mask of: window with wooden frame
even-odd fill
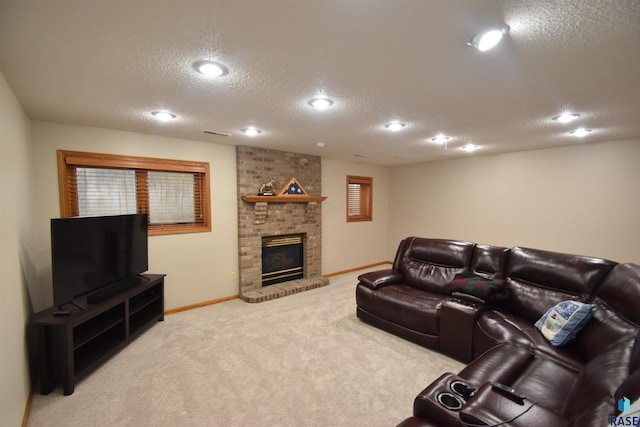
[[[79,152],[58,150],[58,165],[61,217],[108,215],[147,213],[149,217],[149,235],[174,234],[211,231],[209,179],[209,164],[205,162],[188,161]]]
[[[372,221],[372,210],[373,206],[372,197],[372,177],[352,176],[347,176],[347,222],[368,221]]]

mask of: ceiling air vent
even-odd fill
[[[223,136],[231,136],[231,134],[229,133],[217,131],[207,130],[203,130],[203,133],[207,134]]]

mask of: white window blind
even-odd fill
[[[156,224],[179,223],[195,222],[195,180],[193,174],[186,173],[166,172],[161,172],[149,171],[148,176],[149,208],[150,224]]]
[[[105,169],[77,167],[76,172],[78,207],[78,216],[133,214],[137,212],[136,189],[136,180],[135,171],[120,169]]]
[[[362,214],[361,209],[361,200],[362,190],[360,184],[353,184],[349,183],[348,186],[348,216],[357,216]]]

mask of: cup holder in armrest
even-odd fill
[[[475,393],[476,389],[461,381],[455,380],[450,385],[451,390],[456,394],[462,397],[466,400],[473,396]]]
[[[437,399],[440,404],[447,409],[451,410],[456,411],[460,410],[463,406],[463,401],[458,397],[453,394],[446,392],[437,394]]]

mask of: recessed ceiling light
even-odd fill
[[[325,147],[325,143],[323,142],[318,142],[314,143],[314,145],[320,148],[324,148]]]
[[[443,144],[450,140],[450,137],[447,136],[443,134],[439,134],[437,135],[430,140],[433,142],[439,144]]]
[[[228,69],[222,64],[210,61],[198,61],[193,64],[194,69],[200,73],[206,76],[211,77],[218,77],[223,76],[228,74]]]
[[[470,43],[467,43],[482,52],[489,50],[496,46],[500,42],[504,35],[509,32],[509,27],[505,25],[501,27],[492,29],[479,34],[473,37]]]
[[[248,136],[256,136],[262,132],[258,129],[254,127],[247,127],[249,128],[242,129],[242,132]]]
[[[563,123],[567,123],[572,121],[580,117],[580,114],[566,112],[552,118],[552,120],[557,121]]]
[[[150,114],[153,116],[158,120],[163,122],[170,121],[176,118],[176,115],[172,113],[165,111],[155,111]]]
[[[461,149],[468,152],[472,152],[480,148],[479,147],[479,146],[472,144],[467,144],[463,146],[462,145]]]
[[[395,121],[388,123],[384,126],[388,129],[392,131],[397,131],[405,127],[407,125],[406,124],[401,122]]]
[[[314,98],[308,101],[308,104],[315,108],[319,110],[323,110],[329,108],[333,103],[334,102],[330,99],[322,97],[318,97],[320,98]]]
[[[592,131],[591,129],[579,128],[568,133],[571,135],[577,137],[583,137],[589,135]]]

